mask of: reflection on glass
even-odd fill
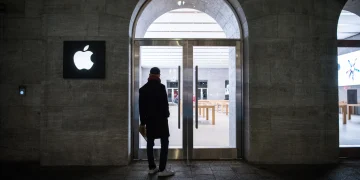
[[[172,102],[172,98],[173,96],[172,93],[173,95],[172,91],[174,91],[172,89],[168,89],[168,101],[171,102]]]

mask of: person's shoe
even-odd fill
[[[175,175],[175,172],[168,170],[163,170],[165,171],[160,171],[158,174],[159,177],[171,176]]]
[[[148,174],[154,174],[158,172],[160,170],[157,168],[155,168],[150,170],[149,169]]]

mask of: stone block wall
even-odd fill
[[[14,1],[6,0],[1,2],[6,4],[6,12],[0,13],[0,39],[0,135],[0,160],[11,161],[39,161],[40,143],[40,123],[42,115],[43,99],[43,86],[45,71],[45,44],[41,35],[42,31],[42,1],[37,0],[33,1]],[[19,85],[26,85],[26,96],[19,96]]]
[[[40,161],[42,165],[121,165],[129,163],[129,119],[128,115],[129,59],[129,26],[133,11],[138,1],[111,0],[2,0],[7,6],[7,13],[2,16],[0,47],[0,114],[0,160]],[[228,0],[241,19],[244,47],[244,84],[245,158],[252,163],[307,164],[332,163],[337,162],[339,145],[338,113],[337,60],[336,33],[337,21],[345,0]],[[106,40],[106,80],[71,80],[62,78],[62,43],[66,40]],[[18,96],[18,88],[20,84],[27,85],[27,95],[23,97]],[[228,24],[228,29],[234,29]]]
[[[244,80],[245,92],[245,158],[249,161],[255,163],[307,164],[336,163],[338,158],[339,136],[338,124],[337,59],[336,31],[339,14],[345,2],[332,0],[326,1],[308,0],[304,1],[274,0],[245,0],[241,2],[242,9],[237,9],[240,15],[243,10],[247,20],[243,22],[243,27],[248,27],[249,31],[245,33],[244,43],[245,47]]]
[[[1,160],[24,160],[41,161],[41,165],[114,165],[127,164],[129,159],[128,100],[128,70],[129,38],[128,33],[131,16],[137,2],[133,1],[99,0],[78,0],[74,1],[38,0],[34,1],[26,0],[8,0],[4,2],[7,7],[7,12],[4,16],[4,25],[0,28],[4,33],[1,40],[1,122]],[[67,40],[106,40],[106,78],[101,80],[62,79],[62,63],[63,43]],[[18,87],[21,83],[27,86],[27,94],[23,97],[18,96]]]
[[[44,112],[41,127],[41,165],[119,165],[128,163],[129,124],[128,115],[128,68],[129,40],[128,31],[132,12],[137,2],[133,1],[100,0],[84,1],[64,1],[46,0],[43,5],[43,37],[47,49],[46,53],[44,89]],[[106,78],[98,80],[75,80],[62,78],[62,43],[67,40],[106,40]]]

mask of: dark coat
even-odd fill
[[[147,135],[148,138],[153,138],[155,139],[163,137],[169,137],[168,117],[170,116],[168,100],[166,90],[164,85],[160,83],[160,80],[149,80],[144,86],[140,88],[139,93],[139,101],[140,121],[142,125],[146,125]]]

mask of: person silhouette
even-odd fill
[[[147,146],[147,152],[149,167],[148,174],[154,174],[158,172],[158,176],[171,176],[175,174],[174,172],[166,169],[166,165],[168,156],[169,136],[170,136],[168,123],[168,119],[170,115],[168,100],[165,86],[161,84],[160,75],[160,69],[156,67],[152,67],[150,71],[148,82],[144,86],[140,88],[139,93],[139,99],[140,123],[140,132],[146,128]],[[155,139],[160,139],[161,143],[160,162],[159,168],[157,168],[154,159],[153,148]]]

